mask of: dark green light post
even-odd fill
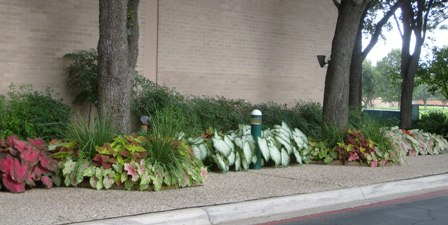
[[[258,145],[258,138],[261,137],[261,130],[262,118],[262,114],[260,110],[256,109],[252,111],[251,116],[251,133],[254,139],[256,148],[256,154],[257,160],[255,165],[255,169],[260,169],[261,167],[261,153],[260,149]]]

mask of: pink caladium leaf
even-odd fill
[[[37,138],[35,139],[28,139],[29,143],[35,147],[40,150],[44,150],[45,148],[45,141],[41,140],[43,139]]]
[[[44,184],[46,188],[52,188],[53,186],[53,181],[50,177],[46,176],[42,176],[42,179],[41,180],[43,184]]]
[[[14,157],[13,168],[12,173],[10,174],[12,179],[17,182],[20,183],[25,182],[28,177],[29,173],[29,168],[28,163],[21,163],[19,159],[15,158]]]
[[[350,156],[348,160],[349,161],[354,161],[359,160],[359,157],[357,153],[355,152],[350,152]]]
[[[12,156],[8,155],[5,158],[1,159],[0,160],[0,170],[4,173],[9,174],[13,173],[10,171],[12,171],[14,159]]]
[[[35,174],[33,173],[29,173],[29,175],[26,181],[26,185],[29,187],[35,187],[36,185],[35,180],[38,180],[36,179],[35,178]]]
[[[13,137],[12,143],[13,141],[13,145],[12,146],[10,145],[12,147],[13,147],[20,152],[22,152],[30,147],[32,147],[25,141],[23,141],[17,138],[17,137],[16,135],[14,139]]]
[[[130,163],[125,163],[124,166],[125,171],[127,171],[127,174],[132,176],[132,181],[136,182],[138,180],[139,176],[133,165]]]
[[[45,152],[41,152],[41,154],[39,156],[40,163],[42,166],[43,167],[50,171],[54,171],[53,172],[57,170],[57,161],[55,159],[51,159]]]
[[[42,171],[40,168],[41,167],[34,167],[34,170],[32,172],[33,175],[35,180],[39,180],[41,179]]]
[[[35,166],[39,161],[39,156],[41,152],[38,150],[34,148],[24,150],[20,155],[21,160],[22,158],[22,162],[28,162],[30,166]]]
[[[377,160],[373,160],[370,165],[372,167],[377,167],[378,165],[378,161]]]
[[[10,192],[17,193],[21,193],[25,191],[25,184],[23,181],[22,183],[12,180],[11,176],[7,174],[2,174],[2,182],[5,188],[9,190]]]

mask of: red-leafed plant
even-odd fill
[[[56,172],[57,170],[57,161],[49,157],[45,142],[40,139],[28,139],[28,141],[20,140],[17,136],[11,135],[5,140],[0,140],[0,162],[1,182],[6,189],[12,192],[19,193],[24,192],[26,188],[30,188],[41,184],[48,188],[52,188],[53,184],[60,185],[60,179]]]
[[[364,134],[359,130],[348,129],[344,138],[343,142],[339,143],[335,150],[338,152],[338,157],[344,165],[346,161],[355,161],[366,162],[373,167],[378,166],[378,161],[380,157],[376,154],[377,150],[377,147],[373,141],[369,139],[365,138]]]

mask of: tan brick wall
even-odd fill
[[[316,55],[321,54],[329,56],[337,12],[331,1],[327,0],[169,0],[159,0],[158,71],[157,76],[158,82],[176,88],[181,93],[197,95],[224,96],[230,98],[244,98],[254,102],[271,101],[293,104],[299,99],[322,102],[323,94],[325,71],[318,66]]]
[[[6,92],[10,83],[20,84],[25,83],[31,84],[39,90],[48,86],[59,92],[69,104],[72,98],[65,88],[66,76],[64,69],[63,55],[70,52],[92,48],[96,48],[98,40],[98,1],[86,0],[0,0],[0,77],[1,81],[0,93]],[[141,25],[140,49],[138,69],[141,73],[145,73],[145,67],[143,63],[145,59],[145,31],[148,27],[145,21],[148,4],[148,0],[140,2],[139,16]]]

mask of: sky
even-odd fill
[[[384,28],[383,31],[386,37],[386,40],[380,38],[375,46],[371,51],[367,57],[367,60],[369,60],[375,65],[377,61],[381,60],[384,57],[394,48],[401,48],[401,38],[398,30],[395,25],[394,28],[390,32],[386,32]],[[432,37],[436,40],[432,42],[429,38],[425,39],[425,43],[429,44],[430,46],[436,46],[440,47],[448,44],[448,30],[440,30],[440,29],[427,34],[428,37]],[[425,48],[422,53],[421,58],[430,52],[431,47],[429,49]],[[448,20],[443,24],[448,25]],[[366,44],[369,40],[362,44]]]

